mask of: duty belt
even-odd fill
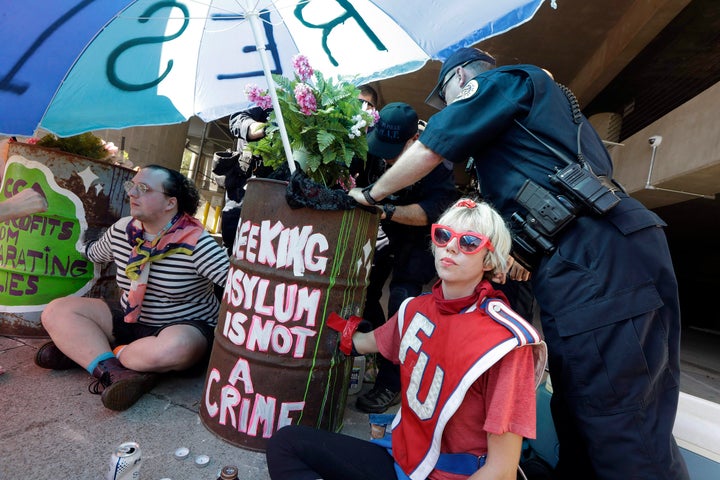
[[[513,255],[527,270],[534,270],[544,256],[552,254],[555,250],[557,242],[562,232],[580,215],[588,215],[599,216],[604,215],[571,195],[556,195],[528,179],[520,189],[515,199],[526,213],[515,212],[510,219],[510,223],[513,239]],[[599,187],[606,189],[607,194],[617,198],[616,193],[625,194],[621,184],[606,176],[592,176],[597,180],[595,184]]]

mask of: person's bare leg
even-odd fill
[[[44,327],[57,347],[66,355],[85,369],[101,354],[111,350],[110,343],[112,336],[112,316],[110,310],[103,300],[80,297],[64,297],[51,301],[41,314],[41,320]]]
[[[189,325],[174,325],[163,329],[157,336],[144,337],[135,341],[123,348],[119,356],[120,362],[127,368],[142,372],[162,372],[184,370],[196,364],[203,356],[209,346],[205,337],[197,328]]]

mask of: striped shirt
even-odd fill
[[[229,267],[229,260],[226,252],[205,230],[201,235],[191,255],[177,253],[149,264],[150,268],[146,291],[141,308],[141,313],[137,323],[159,326],[172,321],[183,320],[191,320],[204,321],[211,325],[216,325],[219,312],[219,303],[213,291],[213,283],[224,287]],[[114,262],[116,267],[116,280],[122,293],[120,301],[123,309],[127,308],[127,298],[131,282],[125,271],[132,249],[127,238],[126,227],[133,217],[124,217],[111,226],[99,240],[88,245],[85,256],[95,263]]]

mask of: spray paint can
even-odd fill
[[[140,478],[140,469],[142,460],[140,446],[135,442],[124,442],[118,446],[112,454],[110,460],[108,471],[106,476],[106,480],[136,480]]]

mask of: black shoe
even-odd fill
[[[110,358],[99,363],[92,373],[96,380],[89,387],[89,391],[94,394],[101,394],[102,403],[106,408],[117,411],[124,411],[138,401],[141,396],[152,389],[156,382],[158,374],[139,372],[123,367],[116,358]]]
[[[361,411],[367,413],[383,413],[391,406],[398,404],[400,401],[400,394],[387,388],[375,385],[369,392],[357,398],[356,407]]]
[[[68,357],[51,341],[49,341],[41,346],[36,353],[34,361],[37,366],[48,369],[57,370],[65,370],[78,367],[80,366]]]

